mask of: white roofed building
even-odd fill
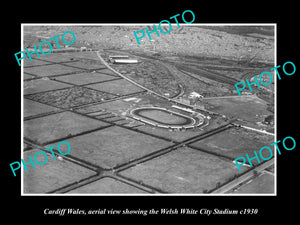
[[[136,59],[115,59],[114,58],[113,63],[117,64],[118,63],[123,64],[132,63],[130,64],[134,63],[138,63],[138,60]]]
[[[113,56],[109,56],[109,58],[112,63],[119,64],[125,64],[130,63],[128,64],[137,63],[140,62],[136,59],[129,58],[129,56],[125,55],[115,55]]]

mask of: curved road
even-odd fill
[[[132,83],[137,86],[147,91],[160,97],[176,104],[187,106],[190,108],[192,107],[188,104],[184,104],[186,103],[179,102],[171,98],[169,98],[165,96],[155,92],[154,91],[149,89],[134,81],[123,75],[108,65],[108,64],[101,56],[99,52],[100,51],[96,51],[96,53],[101,62],[109,69],[120,76],[121,77]],[[217,114],[206,110],[205,110],[207,112],[213,114]]]
[[[132,83],[137,86],[145,90],[158,96],[168,100],[172,100],[168,98],[153,91],[145,87],[134,81],[123,75],[108,65],[107,61],[106,63],[105,61],[101,56],[99,52],[100,51],[96,51],[96,53],[101,62],[109,69],[120,76],[121,77]]]

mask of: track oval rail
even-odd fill
[[[140,108],[136,108],[130,111],[130,115],[135,119],[154,126],[166,128],[191,128],[195,127],[197,123],[196,119],[167,109],[156,107],[142,107]]]

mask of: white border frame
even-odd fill
[[[43,194],[24,193],[23,190],[23,167],[21,164],[21,196],[277,196],[277,151],[274,150],[274,193],[266,194],[255,193],[245,194],[204,194],[198,193],[200,194]],[[153,23],[126,23],[124,24],[114,23],[57,23],[21,23],[21,51],[24,51],[24,45],[23,41],[24,33],[24,26],[149,26],[147,25],[153,26]],[[180,25],[187,26],[274,26],[274,67],[277,66],[277,23],[205,23],[203,24],[199,23],[185,24],[181,23]],[[23,104],[23,95],[24,63],[21,63],[21,157],[23,160],[23,153],[24,144],[23,142],[24,136],[23,127],[24,129]],[[277,77],[276,75],[275,84],[275,91],[274,116],[274,122],[275,130],[274,141],[278,140],[277,139]],[[177,24],[175,23],[171,23],[172,26]],[[161,24],[164,26],[165,24]]]

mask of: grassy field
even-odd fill
[[[71,135],[73,135],[105,126],[109,125],[108,124],[97,120],[81,116],[77,114],[70,112],[63,112],[55,114],[25,121],[24,122],[24,137],[32,140],[36,142],[41,144],[56,140],[57,139],[65,138]]]
[[[245,154],[247,154],[251,157],[254,156],[254,151],[259,151],[261,147],[266,146],[270,146],[270,144],[274,142],[274,136],[266,135],[252,131],[247,130],[242,128],[238,128],[234,127],[226,130],[219,133],[196,142],[189,145],[197,148],[220,155],[234,159],[238,157],[245,157]],[[268,158],[268,151],[263,151],[262,153],[265,158]],[[253,160],[253,164],[257,164],[257,160]]]
[[[255,96],[244,96],[240,97],[236,96],[238,97],[218,98],[206,99],[207,104],[206,108],[211,111],[223,114],[227,116],[237,118],[254,123],[263,121],[267,115],[274,114],[268,111],[268,106],[265,101],[260,99]]]
[[[184,147],[148,161],[137,165],[119,173],[122,175],[136,180],[171,193],[202,193],[215,187],[232,178],[238,171],[231,162],[225,161],[215,156],[188,148],[189,147]]]
[[[70,75],[60,76],[55,78],[55,80],[62,81],[73,84],[78,85],[83,85],[91,83],[98,82],[106,81],[116,79],[116,77],[108,75],[101,73],[103,74],[96,72],[98,73],[90,73],[84,72],[82,73],[74,74]]]
[[[26,165],[28,171],[26,172],[22,167],[24,174],[24,190],[23,188],[24,193],[43,193],[55,190],[69,184],[83,179],[96,174],[95,172],[87,169],[71,162],[65,160],[61,161],[53,158],[51,154],[47,154],[48,161],[43,165],[39,165],[35,163],[36,168],[33,168],[32,164]],[[29,155],[34,158],[35,153],[39,150],[35,150],[35,149],[24,152],[24,159],[28,159]],[[37,155],[37,161],[41,163],[45,162],[45,156],[41,153]]]
[[[24,87],[23,91],[24,95],[33,94],[40,92],[42,92],[54,90],[64,88],[71,87],[71,85],[54,81],[53,80],[45,79],[34,79],[36,80],[24,81],[23,86]]]
[[[45,65],[36,67],[28,67],[24,68],[24,72],[35,75],[41,76],[41,77],[57,75],[64,74],[73,73],[82,71],[83,73],[83,70],[78,68],[70,67],[59,64],[53,64],[49,65]]]
[[[23,113],[24,117],[27,117],[36,115],[49,112],[58,110],[57,108],[43,104],[33,101],[32,101],[28,99],[24,99],[24,103],[23,108],[24,109]]]
[[[185,123],[187,119],[186,118],[181,116],[177,116],[176,114],[172,114],[172,115],[168,112],[155,109],[148,109],[137,112],[139,113],[137,114],[147,118],[148,119],[153,120],[166,124],[180,124]]]
[[[112,168],[120,164],[128,162],[128,161],[148,154],[171,145],[171,143],[151,136],[146,135],[127,129],[119,127],[114,126],[90,133],[67,139],[68,143],[72,146],[71,156],[84,160],[92,164],[99,166],[103,168]]]

